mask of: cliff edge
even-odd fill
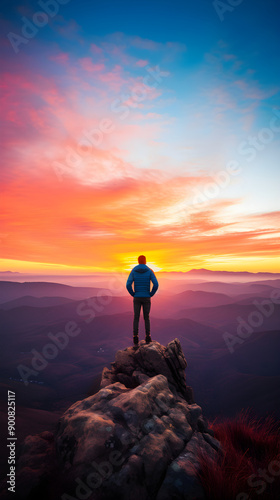
[[[203,417],[201,408],[194,402],[192,389],[187,386],[185,371],[187,364],[180,342],[177,338],[165,346],[155,341],[148,344],[142,341],[137,349],[130,347],[118,351],[110,369],[104,366],[99,392],[72,405],[61,417],[54,435],[48,432],[35,436],[28,436],[23,443],[18,463],[18,482],[21,498],[31,500],[40,494],[43,499],[61,498],[65,500],[81,499],[98,500],[168,500],[173,499],[196,500],[204,498],[203,489],[197,476],[200,455],[215,456],[220,452],[220,443],[216,440]],[[44,487],[44,496],[40,493]]]

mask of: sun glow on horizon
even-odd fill
[[[103,1],[96,7],[89,1],[83,10],[71,2],[63,7],[63,13],[20,48],[20,54],[16,57],[8,39],[0,47],[3,62],[1,67],[2,115],[0,243],[3,270],[36,273],[93,273],[126,272],[137,264],[137,256],[142,253],[147,256],[147,263],[157,272],[187,271],[198,268],[276,272],[280,270],[279,255],[280,216],[279,197],[279,139],[280,135],[279,84],[275,70],[277,63],[275,40],[279,35],[277,19],[262,2],[253,10],[243,1],[240,17],[228,13],[226,23],[221,23],[211,2],[204,1],[205,16],[201,17],[199,2],[180,2],[180,9],[172,9],[164,2],[152,2],[148,7],[159,23],[141,22],[147,11],[125,0],[122,5],[111,1],[110,14]],[[8,32],[18,31],[22,6],[4,1],[2,26]],[[90,20],[93,12],[96,23],[93,30]],[[255,18],[248,26],[246,16]],[[236,27],[241,35],[236,39]],[[267,24],[267,31],[260,29]]]
[[[275,258],[263,257],[260,266],[259,257],[248,256],[245,261],[243,257],[239,257],[234,256],[226,258],[223,255],[218,257],[210,257],[193,262],[186,266],[176,265],[172,262],[164,264],[160,266],[154,261],[147,260],[147,265],[152,268],[154,272],[187,272],[193,269],[205,269],[215,271],[227,271],[240,272],[247,271],[253,273],[261,272],[280,273],[280,258]],[[0,259],[0,272],[4,274],[10,272],[25,274],[44,275],[81,275],[100,274],[121,273],[130,272],[132,268],[138,264],[137,256],[134,260],[132,257],[129,265],[124,263],[122,266],[103,267],[92,267],[74,266],[62,264],[44,263],[14,260],[12,259]]]

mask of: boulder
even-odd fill
[[[175,339],[166,346],[153,342],[146,344],[142,341],[138,348],[131,347],[118,351],[110,368],[103,368],[100,389],[97,393],[75,403],[60,418],[55,435],[49,442],[49,447],[42,442],[43,436],[36,438],[26,438],[20,461],[31,469],[35,467],[36,460],[46,455],[46,467],[43,472],[43,479],[48,474],[51,483],[50,459],[61,483],[62,500],[84,497],[93,500],[163,500],[172,499],[197,500],[205,497],[197,476],[199,468],[199,457],[202,452],[214,458],[220,453],[220,444],[213,436],[202,414],[202,409],[194,402],[192,390],[187,386],[185,371],[187,364],[179,340]],[[32,485],[38,487],[38,477],[33,482],[30,475]]]
[[[115,382],[120,381],[130,388],[139,385],[147,378],[159,374],[165,375],[168,381],[169,386],[172,391],[182,396],[189,402],[193,402],[193,395],[191,387],[187,387],[185,370],[188,365],[181,347],[180,341],[176,338],[165,347],[155,341],[147,345],[143,340],[136,350],[134,346],[116,352],[115,362],[111,363],[111,370],[105,367],[102,373],[101,388]],[[145,377],[141,377],[141,373]]]

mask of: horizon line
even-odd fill
[[[0,275],[13,275],[44,276],[75,277],[90,276],[94,276],[119,273],[119,272],[124,273],[128,272],[133,268],[120,271],[111,270],[113,271],[100,271],[76,274],[67,273],[61,274],[58,272],[47,273],[41,272],[32,272],[12,271],[8,270],[4,271],[0,271]],[[229,271],[224,269],[220,270],[215,270],[203,268],[193,268],[187,271],[167,271],[159,270],[155,272],[158,274],[188,274],[192,272],[211,273],[216,273],[239,274],[251,274],[255,275],[262,274],[280,274],[280,271],[246,271],[242,270],[238,271]]]

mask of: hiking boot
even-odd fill
[[[152,342],[152,340],[150,334],[148,334],[147,336],[146,334],[146,339],[145,339],[147,344],[151,342]]]
[[[139,340],[138,335],[133,335],[133,340],[134,346],[138,346],[138,344]]]

